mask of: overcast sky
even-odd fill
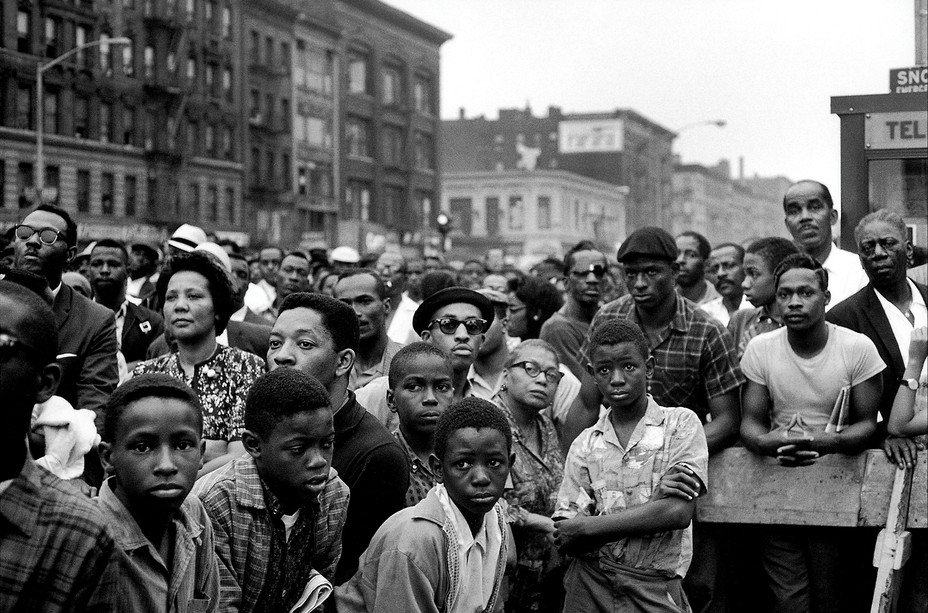
[[[441,117],[455,119],[461,106],[469,118],[482,114],[495,119],[499,108],[524,108],[527,101],[536,115],[544,115],[551,104],[571,113],[630,108],[672,130],[703,120],[724,119],[727,127],[701,126],[683,131],[673,146],[685,161],[712,165],[725,156],[736,174],[740,155],[745,158],[745,174],[819,179],[840,198],[840,133],[838,116],[830,114],[830,96],[888,93],[889,69],[914,65],[914,0],[411,0],[385,0],[392,5],[445,30],[455,37],[441,48]]]

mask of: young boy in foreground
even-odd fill
[[[395,354],[391,362],[388,379],[389,387],[386,396],[388,408],[399,416],[399,425],[393,434],[408,457],[410,469],[410,478],[406,496],[406,506],[413,506],[422,500],[437,482],[436,476],[429,467],[429,457],[434,453],[434,438],[437,421],[450,405],[453,397],[452,368],[449,357],[440,349],[429,343],[417,342],[404,347]]]
[[[647,393],[647,380],[654,366],[643,333],[633,322],[615,319],[601,324],[591,333],[589,369],[609,407],[595,425],[583,431],[569,448],[555,514],[555,543],[561,553],[573,556],[565,578],[566,597],[563,611],[619,611],[678,612],[690,610],[680,583],[692,557],[691,521],[695,508],[695,497],[706,491],[708,450],[703,428],[697,415],[684,407],[660,407]]]
[[[337,476],[331,465],[335,433],[328,392],[316,379],[296,369],[280,368],[259,378],[252,387],[246,400],[243,441],[247,454],[199,480],[194,490],[203,502],[213,523],[221,584],[220,598],[222,611],[289,611],[300,597],[314,569],[331,582],[341,551],[341,539],[349,497],[348,488]]]
[[[201,502],[194,496],[188,497],[202,463],[202,409],[195,392],[182,382],[163,374],[146,374],[134,378],[116,390],[106,403],[103,436],[99,449],[103,466],[111,476],[102,485],[97,503],[117,544],[127,555],[121,572],[117,596],[121,610],[181,613],[188,611],[217,611],[219,603],[219,579],[211,525]]]
[[[350,581],[336,589],[339,613],[413,613],[441,611],[475,613],[503,610],[499,592],[512,545],[512,537],[503,512],[498,503],[509,473],[512,439],[511,429],[501,411],[487,401],[471,397],[453,404],[438,420],[435,432],[435,452],[430,458],[431,468],[441,482],[432,489],[424,500],[391,516],[377,532],[361,558],[359,569]]]

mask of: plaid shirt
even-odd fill
[[[27,458],[21,472],[0,495],[0,611],[31,611],[50,613],[62,611],[101,612],[116,611],[115,584],[122,555],[106,531],[104,519],[92,502],[50,473],[37,466],[31,458]]]
[[[349,496],[348,488],[331,468],[327,485],[314,504],[300,509],[300,516],[288,542],[281,518],[282,511],[276,499],[268,490],[251,455],[243,456],[199,480],[194,487],[194,493],[202,500],[213,525],[220,579],[220,611],[287,611],[301,595],[311,569],[315,569],[331,582],[334,577],[335,568],[341,554],[341,543]]]
[[[709,412],[708,400],[738,389],[745,381],[738,362],[732,337],[723,325],[700,310],[693,303],[676,295],[676,311],[668,327],[661,331],[658,342],[649,348],[655,360],[654,374],[648,381],[648,391],[661,406],[681,406],[693,410],[704,423]],[[605,305],[598,311],[590,326],[590,333],[602,322],[617,318],[627,319],[641,326],[632,296],[627,295]],[[589,333],[581,349],[581,356],[585,363],[589,361]]]
[[[403,449],[407,457],[410,468],[410,478],[405,501],[407,507],[414,506],[419,502],[425,498],[431,488],[438,483],[437,479],[430,469],[427,463],[422,462],[409,445],[398,428],[392,433],[399,444]]]

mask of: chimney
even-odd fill
[[[744,156],[739,156],[739,181],[744,181]]]
[[[463,107],[459,107],[459,119],[463,121],[466,117],[465,108]]]

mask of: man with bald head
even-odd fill
[[[856,254],[840,249],[833,241],[832,228],[838,221],[838,214],[829,190],[824,184],[811,180],[802,180],[791,185],[786,191],[783,201],[785,224],[798,248],[818,261],[828,273],[828,283],[831,299],[825,310],[829,310],[869,283]]]

